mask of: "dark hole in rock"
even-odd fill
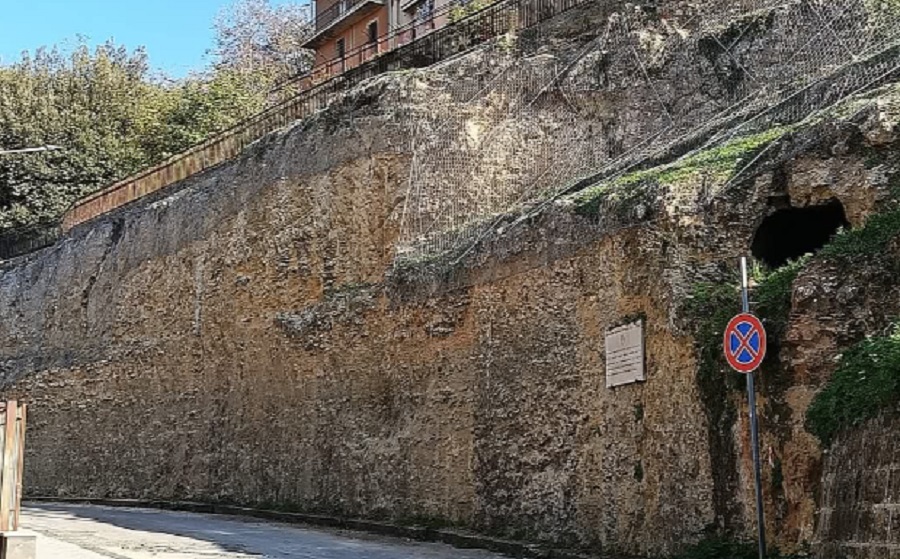
[[[777,268],[808,253],[814,253],[827,244],[839,228],[848,226],[843,206],[837,199],[833,199],[825,204],[800,208],[790,207],[778,210],[765,218],[755,233],[751,248],[754,258],[765,263],[770,268]]]

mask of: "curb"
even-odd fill
[[[588,555],[545,547],[540,545],[486,536],[460,530],[431,528],[422,526],[407,526],[378,521],[346,518],[327,515],[279,511],[231,505],[186,501],[176,501],[129,499],[43,497],[26,497],[22,503],[44,503],[85,504],[114,507],[129,507],[246,517],[291,524],[299,524],[356,531],[426,542],[444,543],[459,548],[483,549],[516,558],[529,559],[598,559],[597,555]],[[606,555],[604,559],[614,559]]]

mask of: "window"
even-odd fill
[[[434,15],[434,0],[426,0],[417,7],[415,16],[417,23],[425,23],[432,19]]]
[[[367,44],[376,44],[378,39],[378,31],[377,20],[376,20],[369,23],[367,27]]]

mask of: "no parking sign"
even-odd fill
[[[761,321],[751,313],[744,312],[732,318],[724,332],[724,352],[728,364],[737,371],[741,373],[751,373],[759,367],[766,355],[766,333]]]

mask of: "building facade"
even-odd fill
[[[320,80],[343,72],[359,65],[383,53],[445,25],[450,21],[453,7],[462,3],[455,0],[314,0],[316,31],[305,47],[315,50],[314,79]]]

